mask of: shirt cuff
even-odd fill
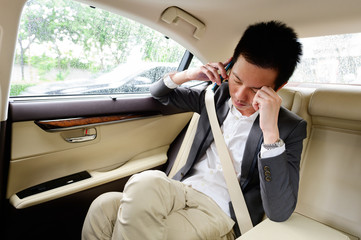
[[[173,81],[168,74],[164,79],[163,77],[163,81],[166,86],[170,89],[174,89],[178,87],[179,85],[173,82]]]
[[[269,150],[262,146],[261,149],[261,158],[269,158],[277,156],[282,154],[285,150],[285,144],[280,147],[277,147]]]

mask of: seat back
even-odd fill
[[[310,131],[306,148],[304,150],[303,159],[301,165],[299,197],[296,212],[316,220],[334,228],[357,237],[361,238],[361,88],[356,87],[352,90],[346,89],[317,89],[312,95],[309,102],[308,112],[311,118]]]

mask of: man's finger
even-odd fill
[[[232,61],[232,57],[229,58],[229,59],[224,62],[223,63],[224,66],[226,66]]]
[[[206,75],[210,81],[215,82],[218,84],[220,84],[221,81],[218,73],[217,69],[209,63],[203,66],[202,65],[202,70],[205,75],[206,73]]]
[[[259,103],[259,97],[257,96],[255,96],[252,103],[252,106],[256,111],[259,110],[259,106],[260,108]]]
[[[225,70],[224,69],[224,68],[222,64],[220,63],[212,63],[214,64],[210,64],[211,70],[214,76],[214,82],[216,82],[219,86],[221,83],[221,79],[219,75],[219,71]]]
[[[227,79],[228,77],[227,72],[225,68],[226,65],[222,64],[224,63],[218,62],[217,65],[218,71],[219,69],[220,75],[221,75],[223,79]]]

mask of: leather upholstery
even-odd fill
[[[290,240],[288,239],[297,240],[318,240],[322,239],[333,240],[348,240],[349,238],[345,235],[325,225],[311,219],[303,216],[295,212],[289,219],[288,221],[281,223],[271,221],[268,219],[262,222],[254,228],[243,235],[236,240],[258,240],[262,239],[273,240]]]
[[[280,91],[281,97],[294,96],[293,101],[287,98],[287,102],[292,102],[290,109],[308,121],[308,136],[304,143],[304,149],[301,164],[299,197],[296,212],[336,229],[347,233],[351,239],[357,239],[361,237],[361,213],[359,209],[361,201],[361,121],[361,87],[354,86],[352,90],[339,87],[319,89],[313,91],[302,89],[284,89]]]

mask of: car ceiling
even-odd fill
[[[109,10],[117,12],[150,26],[165,34],[178,42],[187,48],[204,62],[209,61],[217,61],[228,58],[232,53],[235,46],[246,27],[250,24],[261,21],[276,20],[282,21],[293,27],[300,37],[306,37],[348,33],[361,32],[361,0],[355,0],[245,0],[151,0],[124,0],[120,1],[104,0],[99,0],[95,5],[103,6]],[[203,22],[206,26],[206,31],[202,38],[198,40],[192,37],[193,28],[182,21],[178,21],[177,26],[163,22],[160,17],[163,11],[170,6],[176,6],[190,13]],[[83,1],[88,4],[90,1]]]

